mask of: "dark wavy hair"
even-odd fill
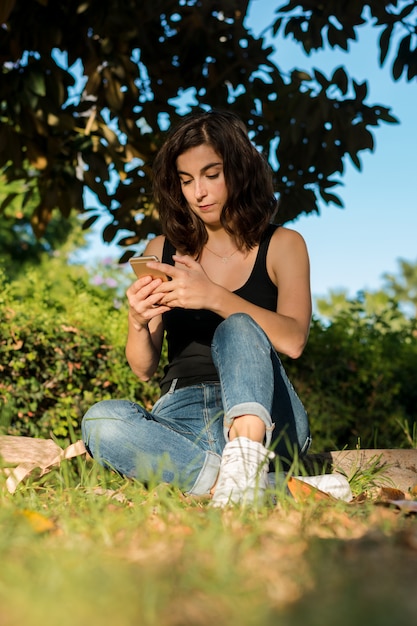
[[[154,197],[158,207],[162,230],[167,238],[180,252],[198,256],[207,240],[207,233],[203,221],[190,210],[182,192],[176,162],[178,157],[189,149],[205,144],[210,145],[222,159],[228,198],[221,214],[221,223],[225,230],[231,234],[240,249],[250,249],[259,243],[264,232],[276,212],[277,202],[273,188],[272,171],[266,159],[255,147],[250,140],[245,125],[237,116],[229,112],[212,110],[187,115],[169,134],[167,139],[155,158],[153,169]]]

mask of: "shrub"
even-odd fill
[[[90,285],[88,274],[82,269],[49,260],[43,271],[36,269],[17,282],[8,284],[3,276],[0,280],[0,377],[0,427],[4,433],[34,436],[66,438],[72,429],[78,434],[82,416],[91,404],[102,399],[127,397],[142,401],[147,407],[153,403],[158,393],[156,382],[144,383],[138,380],[127,365],[124,350],[127,314],[125,304],[116,309],[109,293]]]
[[[309,414],[312,428],[314,449],[318,451],[356,447],[404,447],[410,444],[405,435],[405,431],[413,432],[416,423],[417,389],[415,382],[417,362],[416,322],[408,320],[400,324],[395,323],[398,309],[388,309],[381,315],[367,314],[359,307],[341,313],[327,326],[317,319],[313,320],[309,341],[302,357],[296,362],[284,358],[284,365]]]
[[[124,298],[117,299],[118,289],[95,287],[84,268],[64,264],[60,259],[48,259],[46,263],[10,283],[0,276],[0,428],[4,433],[34,436],[67,438],[72,429],[78,437],[81,418],[90,405],[101,399],[130,398],[150,408],[160,393],[157,381],[166,360],[166,352],[155,378],[147,384],[139,381],[127,365],[124,351],[127,328],[127,308]],[[302,357],[296,361],[283,357],[283,363],[309,414],[312,428],[314,452],[355,447],[409,447],[416,426],[417,387],[415,381],[417,365],[416,321],[403,320],[396,324],[397,308],[388,309],[380,315],[366,313],[358,305],[340,313],[327,325],[317,319],[313,320],[309,342]]]

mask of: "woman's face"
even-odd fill
[[[220,224],[220,215],[228,196],[223,168],[223,160],[210,145],[204,144],[192,148],[181,154],[177,159],[177,171],[180,179],[182,192],[191,210],[208,226],[216,226]]]

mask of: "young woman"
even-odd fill
[[[144,254],[157,256],[162,262],[148,262],[149,274],[135,281],[128,290],[129,320],[126,354],[130,367],[140,380],[147,380],[157,371],[164,334],[167,339],[169,362],[161,383],[161,397],[150,412],[128,400],[99,401],[85,415],[82,426],[84,442],[95,459],[122,474],[146,482],[152,479],[173,483],[191,495],[212,494],[212,506],[223,507],[229,504],[256,505],[263,502],[268,483],[268,469],[274,455],[288,463],[295,453],[304,454],[311,441],[306,413],[283,369],[278,353],[299,358],[308,339],[311,311],[308,253],[303,238],[292,230],[271,224],[276,208],[270,166],[253,145],[242,122],[232,113],[212,111],[189,115],[170,134],[154,162],[154,192],[164,234],[149,241]],[[154,269],[162,270],[171,280],[165,281],[151,276]]]

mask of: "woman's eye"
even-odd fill
[[[215,173],[217,174],[207,175],[207,178],[211,179],[215,179],[219,177],[219,173]]]
[[[185,186],[191,183],[191,180],[181,180],[181,185],[184,186]]]

